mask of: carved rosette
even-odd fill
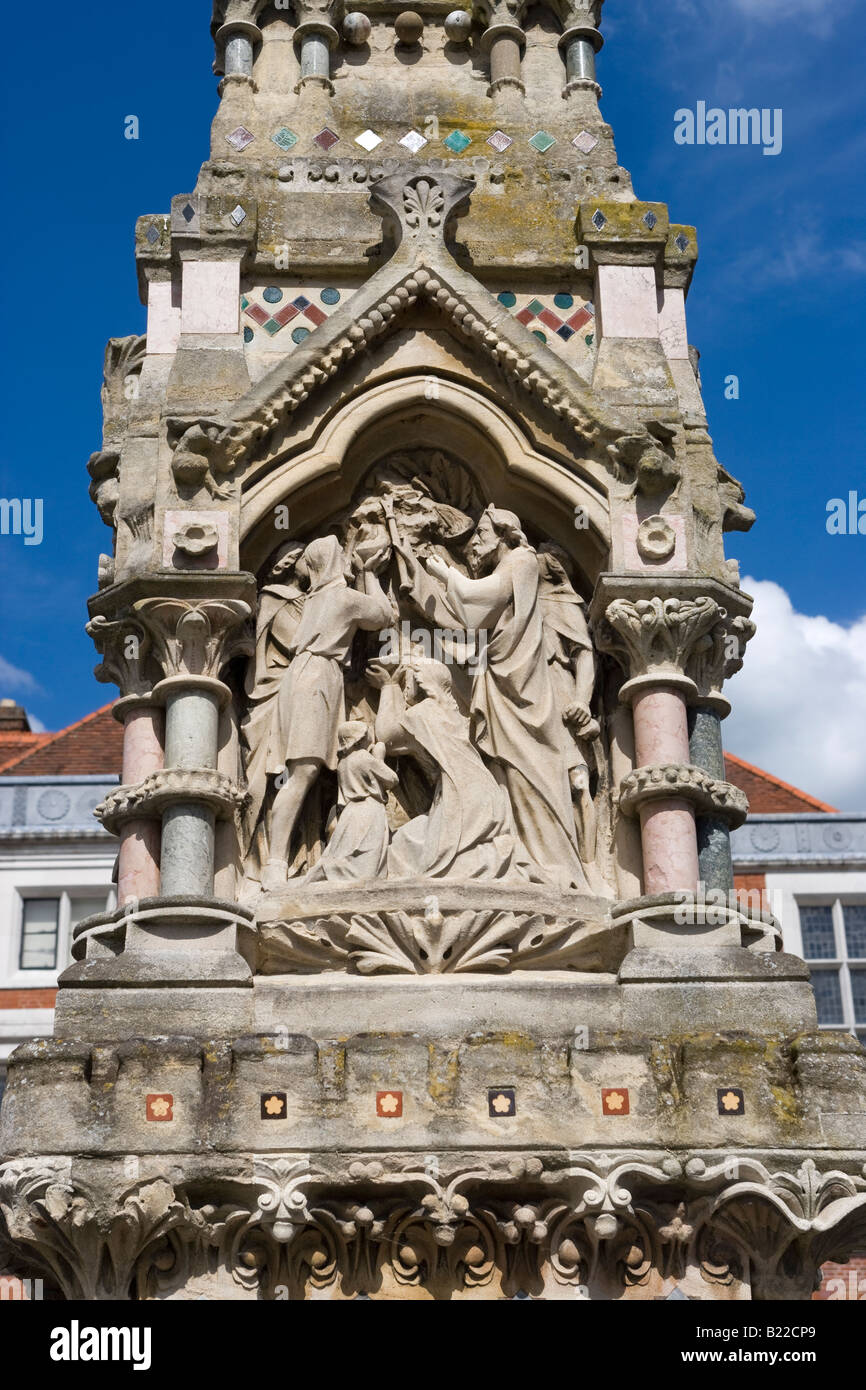
[[[619,806],[625,814],[636,815],[642,806],[653,801],[681,798],[693,803],[697,812],[726,820],[734,827],[744,824],[748,813],[748,800],[743,792],[732,784],[714,779],[701,768],[691,765],[669,764],[636,769],[623,780],[620,787]]]
[[[370,1159],[336,1155],[257,1155],[187,1186],[158,1177],[113,1184],[110,1164],[95,1164],[100,1179],[91,1185],[73,1175],[71,1159],[19,1159],[0,1167],[0,1203],[4,1239],[17,1261],[34,1268],[66,1299],[142,1299],[174,1295],[226,1297],[226,1280],[242,1296],[269,1298],[396,1296],[414,1286],[435,1298],[461,1297],[569,1299],[660,1299],[678,1289],[689,1299],[809,1299],[823,1260],[843,1259],[866,1238],[866,1176],[861,1172],[821,1171],[811,1157],[781,1172],[750,1156],[674,1157],[648,1153],[568,1155],[490,1154],[457,1164],[408,1154]]]

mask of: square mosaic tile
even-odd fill
[[[231,146],[238,152],[240,152],[247,148],[250,143],[256,138],[249,130],[242,126],[239,126],[225,137],[227,143]]]
[[[581,151],[586,154],[590,153],[598,144],[598,139],[585,130],[581,130],[573,139],[572,144]]]
[[[527,142],[540,153],[546,153],[556,143],[556,139],[544,130],[540,130]]]
[[[630,1101],[628,1088],[619,1087],[617,1088],[602,1088],[601,1093],[603,1114],[607,1116],[621,1117],[630,1114]]]
[[[285,152],[291,149],[297,142],[299,137],[288,127],[283,126],[272,135],[272,142]]]
[[[161,1094],[147,1094],[146,1099],[146,1121],[161,1122],[169,1122],[173,1120],[173,1095],[166,1093]]]
[[[488,1090],[488,1109],[490,1117],[499,1118],[514,1117],[516,1113],[516,1089],[507,1087]]]
[[[426,138],[415,130],[411,130],[398,142],[413,153],[417,153],[428,143]]]
[[[294,304],[288,304],[278,311],[274,316],[275,321],[282,327],[296,317],[300,311],[296,308]]]
[[[266,1120],[278,1120],[285,1119],[287,1111],[287,1094],[282,1092],[267,1092],[261,1094],[261,1119]]]
[[[497,130],[488,138],[487,143],[497,151],[501,153],[510,147],[514,140],[501,130]]]
[[[257,323],[262,326],[268,322],[270,316],[258,305],[253,303],[246,307],[244,312]]]
[[[466,136],[462,131],[455,129],[444,139],[442,143],[455,154],[462,154],[472,142],[470,137]]]
[[[328,127],[324,127],[314,139],[314,141],[320,148],[326,152],[330,150],[335,144],[339,142],[340,137]]]
[[[403,1092],[398,1090],[389,1090],[376,1092],[376,1113],[379,1118],[401,1118],[403,1113]]]
[[[718,1113],[723,1115],[739,1116],[745,1114],[745,1103],[743,1091],[739,1088],[729,1087],[730,1088],[719,1089],[717,1093]]]
[[[378,146],[382,141],[382,137],[378,136],[373,130],[369,128],[355,138],[355,143],[367,151],[370,152]]]

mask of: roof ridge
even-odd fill
[[[815,809],[827,813],[838,814],[838,808],[823,802],[793,785],[731,753],[725,750],[724,754],[725,758],[754,774],[795,795],[809,804]]]
[[[0,774],[11,774],[15,766],[32,756],[37,750],[41,753],[63,738],[109,711],[117,701],[113,700],[105,705],[90,713],[62,729],[50,734],[32,748],[20,754],[9,762],[0,765]]]

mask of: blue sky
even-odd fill
[[[866,499],[862,328],[866,257],[863,174],[866,151],[866,85],[861,77],[866,18],[853,0],[607,0],[603,22],[607,43],[599,62],[604,111],[639,197],[668,202],[673,218],[698,227],[701,257],[689,302],[690,341],[701,349],[704,389],[718,458],[743,482],[760,519],[751,533],[728,540],[756,594],[762,627],[745,669],[730,688],[737,707],[726,732],[729,748],[841,806],[866,810],[866,585],[866,536],[830,536],[825,528],[827,501],[855,490]],[[18,697],[46,728],[60,727],[113,696],[92,680],[93,648],[83,632],[86,596],[95,589],[96,558],[110,537],[87,498],[86,459],[100,442],[99,382],[105,341],[145,329],[132,259],[135,217],[168,209],[171,195],[191,189],[206,152],[217,87],[210,70],[209,3],[103,7],[70,23],[68,5],[44,0],[37,32],[25,7],[4,19],[5,49],[23,58],[6,66],[1,94],[8,201],[0,279],[9,331],[4,342],[5,425],[0,453],[0,496],[45,497],[43,545],[25,547],[21,537],[0,537],[0,694]],[[698,103],[783,110],[783,152],[768,158],[756,147],[677,146],[673,113]],[[124,117],[139,116],[140,140],[124,140]],[[725,400],[725,377],[739,377],[740,399]]]

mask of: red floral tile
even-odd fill
[[[150,1094],[146,1096],[146,1120],[156,1122],[168,1122],[173,1120],[173,1094],[162,1093],[164,1094]]]
[[[402,1117],[403,1109],[403,1092],[398,1090],[376,1092],[376,1113],[378,1117],[391,1119]]]
[[[629,1090],[623,1087],[615,1088],[602,1088],[601,1093],[603,1114],[616,1117],[626,1116],[630,1113]]]

